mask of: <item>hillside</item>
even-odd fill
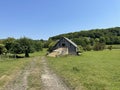
[[[53,40],[57,40],[61,37],[63,37],[63,36],[68,38],[74,41],[76,44],[84,46],[85,44],[90,43],[92,46],[93,42],[98,41],[102,43],[105,43],[109,45],[114,44],[120,44],[120,27],[113,27],[115,28],[100,29],[85,30],[82,31],[69,33],[57,35],[57,36],[50,37],[49,39]]]

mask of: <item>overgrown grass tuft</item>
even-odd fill
[[[74,89],[78,90],[82,89],[83,90],[120,90],[120,51],[118,48],[117,50],[113,50],[95,51],[85,52],[80,56],[74,56],[64,57],[52,58],[48,57],[48,61],[51,67]]]

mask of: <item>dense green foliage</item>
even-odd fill
[[[83,31],[70,33],[58,35],[50,38],[50,40],[57,40],[61,37],[63,37],[63,36],[68,38],[75,42],[77,45],[85,46],[89,44],[92,45],[97,41],[101,42],[99,43],[104,43],[109,45],[110,44],[120,44],[120,27],[114,27],[116,28],[101,29],[96,29],[85,31],[86,30]]]
[[[97,51],[102,50],[106,49],[105,48],[105,44],[103,43],[98,42],[97,44],[96,42],[93,48],[93,50]]]
[[[80,56],[70,56],[62,57],[52,58],[48,57],[48,61],[51,67],[65,80],[68,85],[73,86],[71,87],[75,90],[120,90],[120,59],[119,54],[120,56],[120,51],[119,49],[109,50],[97,51],[93,51],[85,52]]]
[[[7,51],[7,50],[3,44],[0,44],[0,55],[6,53]]]
[[[10,37],[6,38],[8,39],[2,40],[2,41],[5,46],[5,48],[6,48],[8,53],[12,52],[11,51],[11,48],[14,46],[12,46],[15,41],[15,39]]]
[[[0,44],[0,54],[5,53],[5,49],[7,53],[16,54],[14,55],[19,54],[20,54],[24,53],[25,55],[25,57],[29,57],[29,53],[32,53],[36,51],[41,51],[43,47],[43,46],[42,42],[44,41],[38,40],[33,40],[25,37],[18,39],[10,38],[9,36],[9,38],[2,40],[1,41],[2,44]]]

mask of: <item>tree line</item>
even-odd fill
[[[83,42],[87,44],[88,43],[94,44],[93,43],[93,41],[97,40],[96,39],[100,41],[101,42],[103,42],[107,44],[107,45],[116,44],[120,44],[120,27],[116,27],[114,28],[100,29],[96,29],[85,31],[87,30],[83,31],[70,33],[58,35],[53,37],[50,37],[50,39],[55,40],[59,39],[60,37],[64,37],[63,36],[68,38],[72,40],[78,44],[78,45],[83,44]]]
[[[106,47],[104,46],[107,45],[120,44],[120,27],[114,27],[116,28],[99,29],[95,29],[86,31],[86,30],[78,32],[75,32],[64,34],[59,35],[51,37],[47,40],[35,40],[25,37],[23,37],[19,39],[12,38],[10,37],[6,39],[0,40],[0,55],[2,54],[6,54],[10,53],[15,55],[24,53],[25,55],[25,57],[29,57],[29,53],[32,53],[36,51],[40,51],[44,48],[48,48],[48,51],[50,51],[52,47],[56,42],[58,40],[62,37],[66,37],[70,39],[78,45],[80,49],[82,49],[86,51],[87,49],[88,51],[92,49],[95,50],[102,50]],[[113,47],[110,47],[112,46],[108,47],[110,49]]]
[[[92,46],[92,49],[99,50],[104,49],[105,45],[107,45],[120,44],[120,27],[113,27],[115,28],[100,29],[85,30],[77,32],[75,32],[64,34],[59,35],[55,36],[49,38],[49,42],[52,41],[50,42],[54,41],[53,42],[57,40],[62,37],[66,37],[70,39],[78,45],[80,46],[85,50],[90,50]]]
[[[16,57],[17,54],[21,54],[24,53],[25,55],[25,57],[29,57],[29,53],[32,53],[36,51],[41,51],[43,48],[43,42],[42,44],[43,40],[33,40],[29,38],[25,37],[18,39],[13,38],[9,37],[9,38],[1,40],[0,41],[0,56],[2,54],[6,54],[10,53],[15,55]]]

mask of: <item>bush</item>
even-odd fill
[[[112,45],[108,46],[108,49],[111,50],[112,50]]]
[[[91,51],[92,49],[90,45],[86,45],[88,46],[83,47],[83,50],[87,51]]]
[[[81,53],[83,52],[83,48],[80,44],[78,47],[78,52]]]
[[[97,42],[93,47],[93,50],[97,51],[105,49],[105,43],[101,43]]]

